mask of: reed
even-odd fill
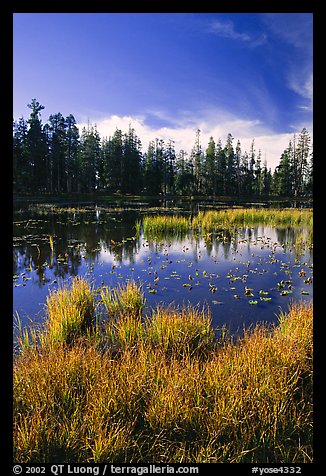
[[[49,235],[49,242],[52,255],[54,251],[54,247],[53,236],[51,235]]]
[[[142,316],[143,311],[146,301],[140,287],[134,281],[130,281],[124,285],[119,285],[115,288],[110,289],[106,287],[102,287],[100,295],[108,316],[106,328],[106,335],[109,342],[114,345],[116,349],[127,348],[133,346],[141,337],[143,333]]]
[[[145,216],[143,219],[143,227],[144,233],[146,238],[153,237],[163,237],[170,234],[183,236],[190,231],[191,227],[191,223],[190,218],[185,217],[180,215],[158,215],[154,216]]]
[[[292,226],[307,225],[312,226],[313,218],[312,209],[273,209],[251,208],[231,208],[233,209],[217,210],[212,210],[204,212],[199,212],[197,216],[194,217],[192,224],[193,228],[205,231],[213,231],[222,226],[233,226],[237,225],[242,226],[249,226],[258,224]]]
[[[156,309],[146,320],[144,337],[147,344],[156,348],[162,349],[167,354],[173,354],[174,356],[197,355],[205,354],[212,349],[214,340],[214,332],[211,326],[211,318],[209,310],[199,310],[191,306],[178,309],[169,308],[165,309],[161,306]]]
[[[142,316],[143,309],[145,305],[145,299],[140,287],[135,281],[131,280],[124,284],[120,284],[115,288],[102,287],[100,294],[101,298],[110,319],[116,319],[122,316],[130,317],[138,319]]]
[[[230,208],[228,209],[201,211],[192,218],[178,215],[168,215],[146,216],[143,219],[143,226],[144,234],[147,239],[163,239],[169,236],[184,236],[190,231],[199,230],[203,232],[214,232],[222,227],[245,226],[252,226],[262,224],[273,226],[307,226],[312,230],[313,222],[313,216],[312,209],[276,209],[271,208],[267,209],[263,208]],[[140,222],[137,222],[137,229],[140,230]]]
[[[47,315],[46,330],[46,339],[48,343],[57,344],[65,343],[70,344],[79,336],[83,335],[89,330],[93,328],[95,315],[94,302],[94,296],[86,280],[76,277],[73,281],[70,289],[64,286],[55,291],[50,293],[46,300],[46,311]]]
[[[234,343],[230,340],[219,346],[214,345],[209,313],[191,308],[154,310],[151,316],[142,317],[141,292],[132,285],[115,289],[112,315],[106,326],[111,326],[115,341],[108,340],[105,348],[98,345],[90,331],[81,339],[62,337],[56,340],[57,346],[46,345],[39,339],[32,340],[22,348],[14,363],[14,460],[20,463],[76,463],[112,461],[118,463],[189,463],[208,462],[299,463],[312,461],[312,305],[294,304],[287,313],[279,314],[279,325],[272,329],[259,324]],[[60,291],[49,296],[48,310],[68,306],[92,295],[91,289],[79,281],[66,292],[69,296],[61,297]],[[129,319],[136,324],[137,331],[131,339],[117,337],[117,328]],[[126,312],[121,302],[132,302],[126,298],[131,289],[138,295],[136,309]],[[52,331],[52,323],[44,328],[45,337]],[[51,311],[47,317],[53,321]],[[117,340],[120,347],[116,353]]]
[[[138,219],[135,223],[135,231],[136,231],[135,235],[136,237],[140,237],[141,233],[141,221],[139,220]]]

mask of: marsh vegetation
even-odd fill
[[[47,320],[44,328],[31,330],[20,339],[20,351],[14,363],[14,426],[15,460],[21,462],[137,462],[312,462],[312,305],[293,305],[289,312],[279,315],[279,325],[273,328],[260,324],[247,331],[240,340],[234,341],[230,338],[216,339],[209,310],[192,308],[155,308],[150,316],[143,313],[144,296],[135,283],[101,292],[106,315],[105,324],[99,325],[94,307],[95,293],[84,279],[76,279],[70,289],[61,289],[50,295],[47,304]]]

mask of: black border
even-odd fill
[[[1,187],[1,204],[5,207],[6,217],[0,237],[4,242],[1,249],[7,272],[2,272],[1,288],[5,298],[6,307],[2,311],[2,330],[5,329],[5,337],[0,344],[2,369],[1,387],[2,416],[0,450],[0,467],[6,467],[2,474],[12,474],[13,459],[12,422],[12,364],[12,301],[11,254],[7,251],[12,248],[12,224],[13,211],[12,200],[12,175],[8,174],[7,164],[12,156],[13,85],[13,14],[18,13],[215,13],[313,13],[314,29],[314,119],[314,155],[316,159],[314,165],[314,249],[316,257],[314,277],[314,359],[315,374],[314,381],[314,462],[310,464],[301,464],[303,474],[319,474],[323,457],[322,438],[322,379],[321,370],[322,354],[321,350],[323,334],[321,324],[325,318],[321,309],[321,290],[322,272],[320,259],[322,250],[321,244],[323,233],[320,217],[324,211],[322,189],[326,177],[323,173],[322,161],[326,159],[321,152],[321,136],[322,112],[321,98],[322,86],[318,87],[324,76],[321,70],[321,54],[323,38],[322,31],[323,22],[322,7],[322,0],[309,1],[303,0],[266,1],[259,3],[241,0],[220,1],[218,4],[210,2],[205,6],[202,2],[186,6],[178,6],[172,2],[165,2],[156,6],[153,2],[146,2],[120,5],[115,2],[100,2],[96,0],[88,3],[60,1],[43,3],[31,1],[12,1],[10,6],[1,2],[1,37],[2,52],[5,59],[0,76],[3,83],[2,98],[5,103],[3,108],[4,124],[0,130],[6,130],[4,137],[8,150],[3,152],[2,160],[3,180]],[[217,463],[199,464],[195,463],[191,466],[199,466],[199,472],[215,469],[221,474],[226,474],[230,470],[242,475],[251,473],[252,464],[242,464],[228,465],[220,465],[216,467]],[[279,467],[283,465],[272,464],[256,464],[260,467]],[[158,7],[157,11],[153,10],[154,6]]]

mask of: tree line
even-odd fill
[[[35,98],[27,106],[31,110],[29,119],[20,118],[13,122],[13,187],[15,193],[91,193],[97,191],[104,191],[108,193],[135,194],[143,193],[150,195],[168,194],[222,196],[249,196],[266,197],[270,196],[297,197],[312,195],[313,179],[313,155],[311,139],[307,129],[303,128],[299,135],[295,134],[282,154],[278,165],[273,172],[267,166],[266,160],[262,161],[261,150],[256,152],[253,138],[249,152],[242,151],[239,139],[235,145],[232,133],[228,133],[224,147],[220,139],[216,141],[211,136],[205,150],[202,147],[199,128],[197,129],[193,148],[189,154],[183,150],[176,152],[173,140],[165,141],[157,138],[150,142],[146,153],[142,152],[142,144],[131,125],[126,133],[117,128],[111,138],[101,138],[95,126],[88,125],[80,134],[73,114],[64,117],[61,113],[51,114],[46,124],[42,124],[41,111],[45,108]]]

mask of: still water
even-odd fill
[[[145,236],[142,230],[137,235],[135,224],[144,214],[173,213],[189,214],[209,207],[209,203],[193,205],[174,203],[163,206],[158,202],[102,203],[76,204],[33,204],[17,206],[14,215],[13,270],[13,298],[14,316],[18,314],[23,325],[43,321],[46,296],[60,285],[71,282],[74,276],[84,276],[96,289],[102,285],[114,286],[132,279],[141,285],[145,296],[148,310],[161,303],[179,305],[188,304],[209,306],[212,314],[212,325],[217,328],[225,324],[232,334],[258,321],[277,322],[277,315],[281,309],[286,310],[292,301],[310,301],[313,296],[313,262],[312,249],[307,246],[294,246],[308,235],[305,228],[276,227],[262,226],[222,229],[206,237],[190,233],[182,237],[168,236],[155,240]],[[224,206],[219,202],[213,207]]]

